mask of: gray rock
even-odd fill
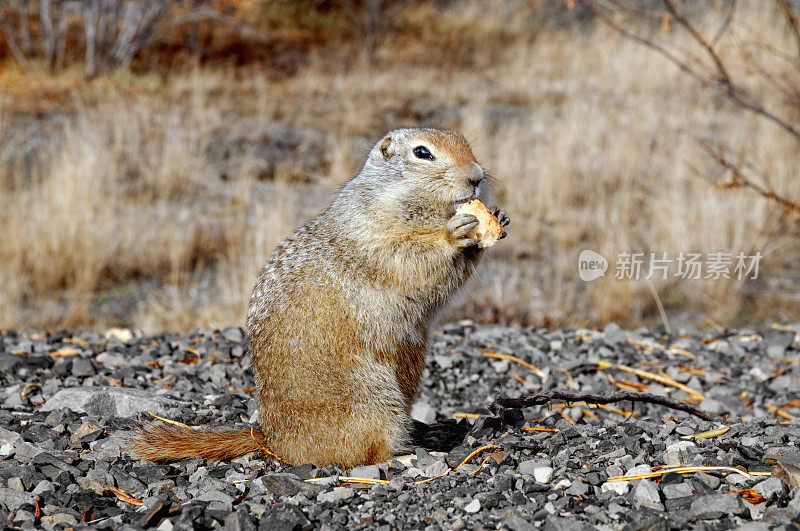
[[[784,357],[786,350],[792,342],[794,338],[794,333],[789,331],[783,331],[775,329],[769,329],[762,333],[763,343],[766,348],[767,355],[771,358],[779,358]]]
[[[582,496],[588,493],[589,489],[589,485],[579,480],[575,480],[572,484],[567,490],[566,488],[565,494],[571,495],[575,496],[576,495]]]
[[[532,476],[534,475],[534,469],[541,467],[548,467],[552,466],[552,462],[548,459],[536,459],[532,460],[521,461],[517,467],[517,471],[521,474]]]
[[[76,481],[81,488],[85,490],[91,490],[97,494],[102,495],[108,488],[109,490],[109,485],[105,483],[89,477],[79,477]]]
[[[447,355],[443,354],[434,355],[433,360],[440,368],[445,369],[449,369],[453,367],[454,363],[454,355],[448,354]]]
[[[548,483],[553,479],[554,470],[552,467],[545,466],[541,467],[538,467],[533,470],[533,475],[537,482],[542,483]]]
[[[26,490],[24,486],[21,478],[17,477],[11,477],[6,482],[8,487],[20,491],[24,491]]]
[[[225,519],[225,523],[224,527],[225,531],[255,531],[257,528],[253,517],[241,508],[236,511],[229,514]]]
[[[242,342],[244,338],[244,334],[243,330],[239,327],[234,327],[230,326],[225,328],[221,331],[221,335],[226,339],[230,341],[238,342]]]
[[[200,493],[194,500],[198,501],[211,502],[215,501],[220,502],[226,504],[229,508],[234,498],[227,494],[218,490],[208,490]]]
[[[66,513],[56,513],[49,516],[46,516],[42,518],[43,521],[52,525],[65,524],[70,525],[74,525],[78,523],[78,520],[73,515]]]
[[[447,465],[444,461],[436,461],[428,466],[425,466],[422,470],[422,475],[427,478],[437,477],[442,475],[446,473],[449,469]]]
[[[309,463],[305,463],[305,464],[294,466],[284,469],[284,473],[285,472],[293,474],[300,479],[304,480],[312,478],[312,473],[315,468],[313,464]]]
[[[324,492],[320,493],[317,497],[318,502],[331,502],[336,503],[340,501],[350,499],[354,494],[354,490],[349,487],[335,487],[332,491]]]
[[[169,494],[175,487],[175,482],[170,479],[165,479],[148,484],[148,494],[152,496],[157,496],[163,494]]]
[[[149,411],[164,414],[167,407],[179,407],[183,402],[155,395],[151,392],[135,389],[106,387],[63,388],[41,406],[40,411],[51,411],[61,409],[69,409],[76,413],[88,413],[100,416],[113,416],[128,417]]]
[[[689,496],[693,495],[693,489],[691,485],[687,483],[679,483],[677,484],[671,484],[663,486],[662,492],[663,492],[665,498],[670,499],[680,498]]]
[[[697,448],[694,442],[687,440],[682,440],[677,442],[666,445],[666,452],[673,453],[678,453],[686,451],[691,448]]]
[[[694,518],[699,519],[714,519],[728,516],[744,514],[747,510],[738,494],[730,494],[713,494],[699,497],[691,503],[690,511]]]
[[[505,522],[509,529],[513,531],[533,531],[537,528],[532,523],[526,520],[520,516],[513,516]]]
[[[768,531],[770,528],[766,523],[762,522],[747,522],[737,527],[735,531]]]
[[[310,492],[321,489],[321,487],[304,481],[299,479],[296,475],[289,473],[276,472],[267,474],[261,479],[266,489],[275,496],[282,496],[291,497],[301,492]]]
[[[783,525],[790,525],[796,522],[799,515],[797,512],[789,508],[770,507],[765,510],[762,516],[762,522],[766,523],[773,528]]]
[[[78,357],[76,356],[72,364],[72,374],[77,377],[88,377],[93,376],[96,372],[93,365],[92,366],[92,361],[88,358]]]
[[[347,471],[347,476],[363,478],[376,479],[382,479],[381,475],[381,471],[378,465],[367,465],[363,466],[359,466]]]
[[[786,463],[797,466],[800,466],[800,448],[789,446],[785,446],[781,447],[774,447],[764,454],[763,459],[768,462],[773,460],[782,463]]]
[[[788,487],[782,480],[776,477],[770,477],[756,484],[753,488],[768,501],[769,501],[788,492]]]
[[[427,424],[432,424],[436,419],[436,410],[429,403],[422,401],[418,401],[413,404],[410,414],[411,418]]]
[[[699,472],[693,475],[694,480],[698,480],[713,490],[717,489],[721,483],[720,478],[709,474],[705,472]]]
[[[479,500],[474,498],[471,502],[464,507],[464,511],[468,513],[473,514],[479,512],[481,508],[481,504]]]
[[[25,504],[34,504],[34,497],[32,493],[26,492],[4,487],[0,487],[0,505],[9,511],[12,511]]]
[[[630,488],[629,481],[607,481],[601,485],[601,492],[606,492],[611,491],[615,492],[620,495],[627,493]]]
[[[649,473],[652,471],[650,466],[646,464],[641,464],[631,467],[625,474],[625,476],[633,476],[645,474]]]
[[[46,480],[41,480],[37,485],[31,492],[31,495],[38,496],[44,492],[53,492],[55,489],[53,485],[50,481]]]
[[[272,506],[268,518],[262,516],[259,523],[259,529],[276,530],[311,530],[312,526],[309,520],[298,507],[289,503],[280,503]]]
[[[43,450],[38,447],[23,440],[21,435],[12,431],[0,427],[0,455],[8,456],[14,453],[18,455],[32,458]]]
[[[103,429],[94,424],[87,422],[83,422],[70,436],[70,442],[72,445],[76,445],[80,443],[83,438],[90,435],[95,435],[98,433],[102,433]]]
[[[639,506],[647,507],[653,509],[663,511],[664,507],[661,501],[657,485],[653,482],[646,479],[639,480],[639,482],[634,492],[634,499]]]
[[[790,500],[787,506],[792,509],[800,515],[800,487],[796,487],[790,491]]]
[[[123,434],[118,431],[115,435],[107,439],[101,440],[91,444],[90,447],[95,459],[100,460],[110,460],[121,457],[121,450],[125,447],[125,442],[121,437]]]

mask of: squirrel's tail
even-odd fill
[[[127,450],[137,458],[160,462],[176,461],[184,458],[199,457],[211,460],[224,460],[236,458],[251,452],[263,450],[264,435],[258,428],[233,430],[195,429],[165,424],[151,424],[138,430],[127,442]]]

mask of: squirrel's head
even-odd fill
[[[477,162],[467,140],[457,131],[428,128],[396,129],[388,133],[373,147],[362,170],[352,183],[368,189],[368,199],[375,207],[374,212],[390,213],[394,219],[401,219],[410,225],[434,227],[443,223],[452,216],[459,204],[481,197],[485,194],[484,170]]]

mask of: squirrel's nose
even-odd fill
[[[467,179],[469,183],[473,186],[477,187],[484,178],[484,172],[482,168],[476,162],[472,162],[467,172]]]

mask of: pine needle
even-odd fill
[[[483,354],[485,357],[498,359],[505,359],[519,364],[529,369],[530,370],[544,381],[547,381],[547,376],[540,369],[533,365],[515,356],[506,354],[502,354],[493,352],[484,352]]]
[[[695,390],[665,375],[664,376],[627,366],[626,365],[612,364],[608,362],[599,362],[597,367],[604,368],[613,368],[635,374],[640,377],[653,380],[676,388],[683,391],[696,402],[700,402],[705,398],[705,394]]]
[[[165,423],[173,425],[179,427],[187,429],[198,429],[183,423],[165,418],[155,414],[151,411],[148,411],[148,414],[157,419]]]
[[[360,483],[372,485],[379,484],[390,484],[389,480],[385,480],[379,479],[358,477],[348,476],[339,476],[339,481],[347,483]],[[323,477],[319,479],[324,479]]]
[[[785,419],[791,421],[795,419],[796,417],[790,414],[779,407],[775,405],[771,404],[766,404],[766,408],[772,413]]]
[[[486,445],[477,449],[468,455],[454,470],[457,470],[469,462],[482,452],[489,449],[502,449],[502,447],[494,445]]]
[[[771,472],[748,472],[734,467],[714,466],[684,466],[686,467],[666,468],[649,473],[626,476],[617,476],[608,478],[607,481],[628,481],[636,479],[645,479],[662,476],[667,473],[672,472],[683,474],[700,472],[717,471],[726,471],[739,474],[749,478],[753,476],[770,476]]]

